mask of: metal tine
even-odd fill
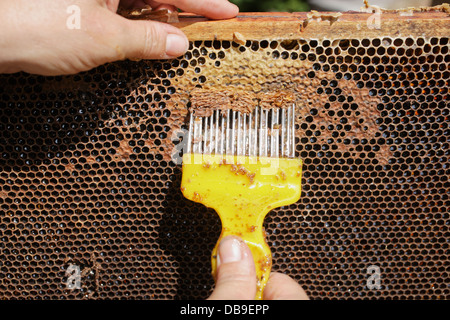
[[[197,132],[197,127],[198,125],[197,120],[198,122],[197,117],[194,118],[193,129],[193,135],[192,148],[194,153],[198,152],[198,149],[196,144],[197,142],[196,138]]]
[[[270,109],[271,117],[270,125],[268,126],[270,127],[269,140],[270,142],[268,150],[271,157],[273,157],[274,156],[273,143],[274,122],[273,115],[274,114],[273,109]]]
[[[242,115],[242,140],[241,155],[247,155],[247,141],[246,136],[247,132],[246,128],[247,122],[247,116],[244,112]]]
[[[265,124],[264,137],[264,147],[265,145],[264,151],[264,155],[265,157],[269,156],[268,151],[269,153],[269,143],[270,139],[269,134],[269,122],[268,120],[269,110],[265,110],[264,115]]]
[[[226,125],[226,132],[225,139],[226,143],[225,154],[231,154],[230,145],[230,138],[229,140],[230,134],[230,126],[229,121],[230,123],[231,109],[227,110]]]
[[[201,153],[201,148],[200,144],[202,139],[201,137],[202,123],[202,118],[200,117],[196,117],[194,120],[194,140],[193,142],[194,152],[199,153]]]
[[[247,116],[244,112],[244,114],[242,114],[242,146],[241,155],[245,156],[245,155],[249,154],[247,152]]]
[[[262,129],[261,134],[262,142],[262,156],[265,157],[267,156],[267,125],[266,110],[261,109],[261,113]]]
[[[201,152],[201,153],[205,154],[207,151],[206,146],[208,138],[207,131],[207,122],[208,118],[202,117],[202,123],[201,134],[202,136],[200,144]]]
[[[191,153],[192,148],[191,143],[192,145],[193,126],[194,120],[194,116],[191,114],[189,123],[188,134],[187,140],[186,153]]]
[[[260,156],[267,157],[267,152],[268,132],[267,128],[268,122],[268,112],[264,110],[261,107],[261,111],[260,120],[261,120],[260,125]]]
[[[201,149],[201,153],[204,154],[208,151],[207,150],[206,146],[208,138],[207,131],[207,122],[208,118],[202,117],[202,127],[201,132],[202,138],[200,143]]]
[[[285,109],[281,109],[281,149],[280,147],[281,153],[281,157],[285,157],[285,144],[286,136],[285,138],[286,132],[286,122]]]
[[[257,156],[258,155],[257,151],[258,141],[258,135],[259,137],[258,130],[258,117],[259,109],[260,108],[256,107],[254,113],[254,121],[253,136],[253,140],[254,140],[252,145],[253,153],[252,151],[253,156]]]
[[[229,154],[231,155],[235,155],[235,146],[236,146],[235,142],[236,130],[236,125],[235,112],[233,109],[231,112],[231,127],[232,125],[231,132],[231,150]]]
[[[246,142],[248,150],[248,155],[251,156],[252,156],[252,129],[253,117],[252,113],[249,113],[247,119],[247,142]]]
[[[276,113],[274,109],[271,109],[270,133],[270,156],[273,157],[278,157],[278,136],[279,138],[278,131],[278,109],[277,109]]]
[[[294,128],[295,122],[294,115],[295,109],[295,105],[291,105],[293,106],[288,108],[288,121],[287,125],[288,129],[288,151],[286,156],[289,157],[294,157],[295,151],[295,130],[294,132],[295,126]]]
[[[214,153],[217,154],[219,153],[218,145],[219,143],[219,110],[216,110],[215,113],[215,134],[214,149]]]
[[[200,145],[200,151],[203,155],[206,151],[206,147],[207,139],[207,118],[203,117],[202,119],[201,136],[202,134]]]
[[[197,129],[196,127],[197,134],[197,138],[195,142],[197,147],[197,152],[199,153],[203,153],[203,135],[202,137],[203,129],[203,118],[199,117],[197,121]]]
[[[291,119],[292,123],[290,124],[291,130],[291,152],[290,157],[294,158],[295,156],[295,104],[292,104],[292,115]]]
[[[247,140],[245,135],[247,134],[247,130],[245,130],[245,126],[247,122],[247,118],[245,114],[246,113],[241,113],[242,121],[242,125],[241,129],[242,133],[241,138],[241,155],[244,156],[246,155],[247,144],[246,142]]]
[[[262,135],[263,131],[263,122],[262,111],[262,107],[259,111],[259,123],[257,136],[258,136],[259,143],[258,156],[262,156],[263,146],[263,139]]]
[[[226,142],[225,139],[225,128],[226,124],[225,121],[225,117],[222,113],[220,118],[221,124],[221,135],[220,150],[220,154],[223,155],[225,151]]]
[[[209,118],[209,154],[212,154],[213,148],[213,140],[214,122],[213,124],[214,116],[214,112]]]
[[[198,118],[196,117],[195,116],[194,120],[192,132],[192,150],[194,153],[198,153],[199,152],[198,147],[198,136],[197,138],[198,131],[197,126],[198,128]]]
[[[207,149],[206,148],[208,138],[207,133],[207,119],[209,118],[202,117],[201,137],[200,142],[200,151],[203,155],[205,153]]]
[[[211,117],[206,117],[208,118],[203,118],[203,153],[206,154],[210,154],[210,145],[209,132],[209,128],[208,121],[209,121]]]
[[[276,120],[275,123],[276,127],[274,132],[272,132],[272,140],[274,143],[273,147],[272,147],[274,151],[273,156],[275,157],[279,157],[279,143],[280,133],[279,114],[279,109],[277,109],[275,113],[272,109],[272,121]]]
[[[246,144],[248,148],[248,154],[250,157],[254,156],[253,152],[252,137],[252,129],[253,131],[252,124],[253,123],[252,120],[253,120],[252,113],[249,113],[248,116],[248,122],[247,135],[247,139]]]
[[[241,124],[242,126],[241,119],[241,114],[240,112],[236,112],[237,120],[237,132],[236,151],[236,155],[241,155],[241,151],[242,143],[241,138],[242,140],[242,135]]]
[[[286,154],[285,156],[289,157],[291,153],[291,133],[292,129],[291,126],[292,112],[291,108],[288,108],[287,125],[287,143],[286,148],[287,146]]]
[[[236,121],[235,123],[237,124],[236,133],[237,133],[236,140],[236,155],[241,155],[242,149],[242,127],[241,129],[242,123],[242,116],[241,112],[237,111],[236,114]]]
[[[264,152],[264,156],[269,156],[268,151],[269,153],[269,143],[270,139],[269,134],[269,120],[268,118],[269,114],[269,110],[265,110],[264,115],[265,122],[264,139],[264,143],[265,147]]]
[[[198,122],[202,119],[199,117],[195,117],[194,120],[193,140],[193,149],[194,153],[198,153],[200,152],[199,148],[200,150],[198,143],[199,145],[199,131],[201,128],[199,129],[199,125],[201,127],[201,121],[200,123]]]

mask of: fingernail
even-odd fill
[[[238,239],[231,237],[227,237],[223,239],[219,245],[218,251],[218,266],[222,263],[228,263],[240,261],[242,258],[242,245]]]
[[[186,37],[176,34],[168,34],[166,40],[166,55],[173,57],[177,57],[185,53],[188,49],[189,44]]]

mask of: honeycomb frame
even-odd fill
[[[273,253],[273,270],[287,273],[301,284],[311,299],[450,299],[449,275],[450,173],[449,39],[450,21],[447,11],[430,9],[407,12],[382,12],[380,29],[368,27],[367,20],[374,13],[308,14],[266,13],[242,14],[235,19],[214,21],[191,15],[182,16],[177,24],[191,39],[189,51],[180,58],[161,61],[123,61],[112,63],[72,76],[43,77],[25,74],[0,75],[0,298],[5,299],[205,299],[215,285],[211,276],[210,254],[221,231],[220,221],[214,211],[184,199],[180,191],[181,171],[180,160],[190,104],[190,93],[194,88],[240,90],[258,93],[288,90],[296,96],[296,155],[304,160],[301,199],[295,204],[273,210],[264,220],[268,243]],[[369,286],[370,266],[380,267],[380,287]],[[73,266],[80,277],[80,287],[72,288],[67,284],[74,275]]]

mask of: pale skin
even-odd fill
[[[61,75],[74,74],[91,69],[106,63],[127,59],[166,59],[175,58],[185,53],[188,49],[188,40],[181,30],[168,24],[151,21],[138,21],[125,19],[116,13],[120,4],[126,8],[138,8],[149,5],[154,9],[182,10],[215,19],[227,19],[237,16],[239,8],[226,0],[164,0],[160,2],[152,0],[59,0],[0,0],[0,73],[15,73],[20,71],[40,75]],[[250,250],[242,240],[236,237],[227,237],[222,240],[218,253],[219,254],[215,288],[209,299],[253,299],[256,292],[256,270]],[[264,299],[270,300],[281,299],[309,299],[299,284],[287,275],[272,272],[264,292]],[[80,29],[71,29],[67,27],[68,7],[74,5],[80,8]]]
[[[126,59],[161,59],[174,58],[183,54],[188,48],[188,40],[181,30],[168,24],[151,21],[133,21],[120,16],[116,13],[120,2],[126,8],[141,7],[147,4],[156,9],[165,8],[174,10],[178,8],[184,11],[199,14],[214,19],[225,19],[235,17],[240,9],[226,0],[164,0],[164,3],[151,0],[94,0],[13,0],[0,0],[0,73],[13,73],[22,71],[34,74],[51,75],[73,74],[91,69],[106,63]],[[66,9],[71,6],[78,6],[80,13],[80,29],[69,29],[66,22],[69,16]]]
[[[236,236],[228,236],[223,239],[219,245],[218,252],[218,262],[215,288],[209,298],[211,300],[249,300],[254,298],[256,293],[256,273],[254,261],[250,250],[243,240]],[[309,300],[308,296],[301,286],[293,279],[284,273],[272,272],[263,293],[263,300]]]

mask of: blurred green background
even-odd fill
[[[309,11],[309,7],[307,1],[303,0],[229,0],[239,6],[241,12],[266,12],[271,11],[286,12],[305,11]]]
[[[363,0],[342,1],[338,0],[319,1],[301,0],[229,0],[239,6],[241,12],[268,12],[272,11],[279,12],[293,12],[310,11],[312,8],[320,11],[336,11],[359,10],[359,8],[363,6],[364,2]],[[421,6],[436,5],[450,2],[450,0],[404,0],[400,1],[380,0],[369,0],[369,3],[378,5],[384,8],[392,9],[413,6]]]

